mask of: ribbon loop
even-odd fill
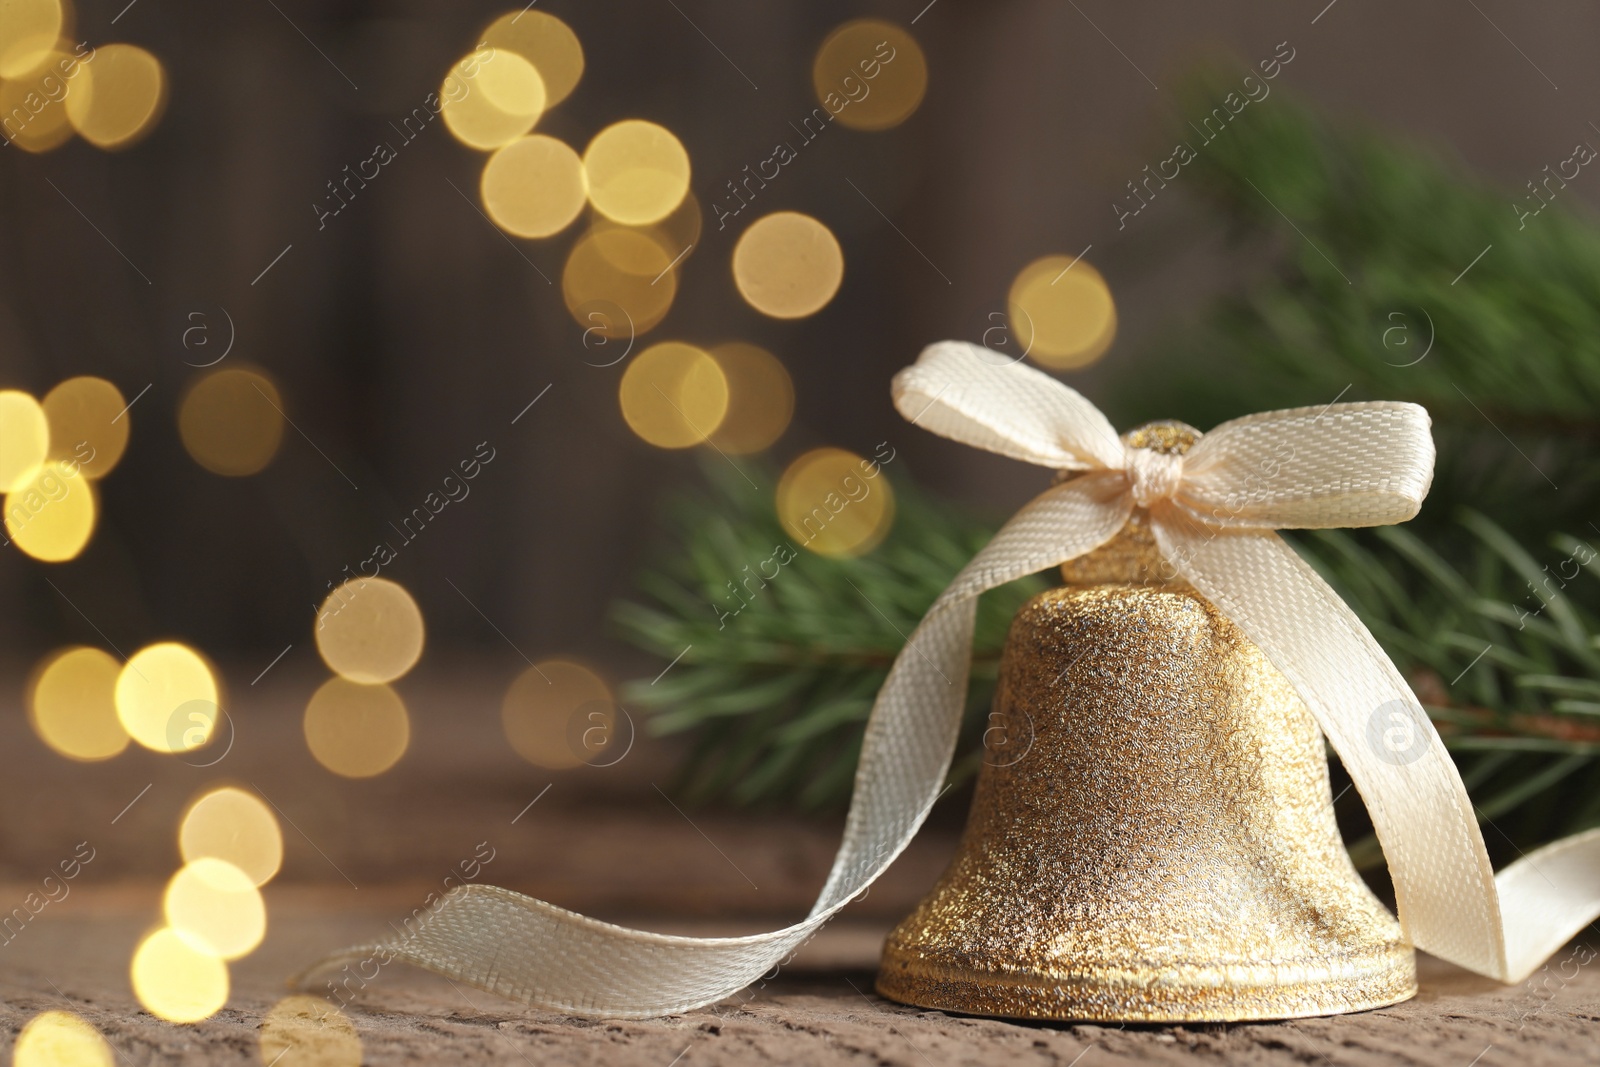
[[[1265,412],[1226,422],[1204,435],[1186,457],[1182,505],[1206,525],[1266,529],[1356,527],[1397,523],[1415,517],[1431,483],[1435,454],[1427,411],[1416,404],[1398,402],[1366,402]]]
[[[909,421],[942,436],[1021,461],[1060,470],[1077,471],[1121,467],[1122,444],[1111,424],[1088,400],[1055,379],[990,350],[962,342],[948,341],[929,346],[916,364],[901,371],[891,383],[896,409]]]

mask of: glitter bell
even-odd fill
[[[1414,954],[1400,927],[1353,869],[1336,826],[1323,740],[1308,708],[1257,646],[1163,561],[1139,509],[1117,539],[1062,567],[1068,585],[1036,596],[1019,611],[1008,636],[973,804],[958,853],[933,891],[889,936],[876,988],[893,1001],[948,1011],[1019,1018],[1146,1022],[1278,1019],[1352,1012],[1396,1003],[1416,994]],[[1146,426],[1124,437],[1130,447],[1183,454],[1196,438],[1188,427],[1169,423]]]

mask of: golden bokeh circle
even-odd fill
[[[479,38],[489,48],[509,51],[522,57],[538,71],[546,92],[545,108],[553,107],[567,97],[579,82],[585,66],[583,50],[576,35],[564,21],[547,13],[525,8],[503,14],[488,26]]]
[[[638,437],[657,447],[673,449],[686,448],[706,441],[718,428],[727,412],[729,399],[728,382],[719,364],[704,350],[682,342],[661,342],[641,351],[628,365],[619,384],[619,401],[625,421]]]
[[[668,314],[677,291],[677,275],[667,250],[646,231],[621,226],[594,229],[575,242],[562,273],[563,300],[577,324],[603,338],[631,340],[654,328]]]
[[[114,1067],[113,1050],[99,1032],[85,1020],[69,1012],[52,1010],[38,1014],[27,1022],[17,1037],[11,1060],[12,1067]]]
[[[50,444],[48,419],[41,404],[30,394],[16,390],[0,390],[0,493],[8,493],[31,482],[48,456]]]
[[[899,125],[914,113],[925,95],[928,79],[926,59],[918,43],[908,30],[890,22],[874,19],[858,19],[839,26],[821,43],[812,65],[813,86],[819,103],[843,125],[860,131],[879,131]]]
[[[567,769],[590,763],[616,739],[617,710],[611,691],[601,678],[582,664],[566,659],[549,659],[527,669],[512,682],[502,703],[502,725],[508,741],[519,755],[536,766],[552,770]]]
[[[80,72],[80,59],[64,50],[71,44],[63,41],[43,57],[37,67],[25,75],[0,81],[0,137],[31,153],[48,152],[70,140],[74,133],[65,104],[65,97],[73,91],[75,78]]]
[[[9,142],[30,153],[41,154],[54,150],[70,140],[74,132],[68,118],[64,103],[46,100],[42,107],[24,124],[19,124],[14,131],[7,134]],[[0,81],[0,116],[29,111],[28,101],[39,101],[41,90],[37,85],[12,81]]]
[[[103,149],[115,149],[130,146],[151,130],[158,123],[166,98],[166,78],[163,66],[153,54],[133,44],[110,44],[96,48],[92,60],[82,64],[64,101],[68,117],[73,127],[85,140]]]
[[[353,1022],[325,998],[301,994],[287,997],[275,1004],[261,1024],[259,1051],[263,1065],[281,1064],[285,1067],[359,1067],[362,1061],[362,1047]]]
[[[523,57],[510,50],[481,49],[464,57],[454,65],[442,84],[439,94],[441,115],[452,134],[466,146],[487,151],[499,148],[526,134],[535,124],[546,106],[546,89],[538,71]]]
[[[879,469],[853,453],[839,448],[820,448],[805,453],[790,464],[780,480],[775,496],[778,517],[795,544],[818,554],[838,558],[861,556],[876,547],[891,529],[895,511],[892,488]]]
[[[337,676],[324,683],[311,697],[304,714],[303,728],[309,750],[321,765],[333,773],[350,778],[370,778],[391,769],[406,752],[410,739],[409,717],[403,701],[391,687],[382,684],[362,685]]]
[[[508,116],[533,116],[535,122],[545,108],[547,96],[542,78],[533,66],[520,56],[509,54],[493,57],[510,61],[491,68],[486,62],[472,80],[490,105]]]
[[[712,442],[725,452],[736,454],[754,453],[769,447],[784,433],[793,415],[795,399],[792,381],[782,362],[764,348],[741,342],[732,342],[713,347],[709,353],[722,370],[728,384],[727,413],[712,436]]]
[[[244,872],[257,887],[267,884],[280,869],[283,856],[282,834],[274,813],[260,798],[239,788],[221,787],[205,794],[192,803],[183,816],[179,831],[180,852],[186,863],[207,857],[223,860]]]
[[[44,562],[63,562],[76,558],[87,545],[94,532],[98,511],[97,496],[92,484],[72,464],[52,461],[36,469],[33,478],[4,498],[4,525],[11,542],[27,555]]]
[[[156,752],[180,752],[198,749],[209,742],[219,715],[220,689],[210,666],[196,651],[178,642],[161,642],[138,650],[120,669],[113,694],[119,720],[131,739]]]
[[[657,227],[631,227],[610,223],[591,230],[592,246],[596,254],[611,268],[635,280],[643,279],[647,284],[652,283],[671,265],[668,247]]]
[[[540,238],[552,235],[567,227],[581,212],[587,196],[582,160],[572,148],[555,138],[537,134],[517,139],[495,151],[485,165],[480,182],[480,197],[490,218],[505,231],[519,237]]]
[[[702,212],[697,198],[690,192],[668,216],[656,223],[644,226],[632,226],[611,220],[597,211],[593,211],[590,226],[591,232],[617,229],[634,231],[647,236],[668,253],[668,260],[674,264],[674,270],[689,258],[700,237],[703,220]]]
[[[1053,369],[1071,369],[1087,366],[1102,357],[1114,341],[1117,327],[1115,304],[1105,279],[1093,266],[1075,257],[1053,255],[1040,258],[1022,268],[1008,293],[1008,315],[1019,349],[1040,365]]]
[[[783,211],[770,214],[752,223],[740,237],[733,252],[732,267],[735,283],[744,299],[756,310],[773,318],[792,319],[811,315],[826,305],[836,293],[843,278],[844,264],[841,246],[830,230],[817,219],[797,212]]]
[[[11,79],[23,78],[37,70],[54,49],[68,20],[69,12],[59,0],[6,0],[0,7],[0,78]]]
[[[202,857],[185,864],[168,883],[163,900],[164,915],[169,927],[195,950],[225,960],[237,959],[252,952],[261,943],[266,931],[266,910],[260,891],[250,876],[229,862],[213,857]]]
[[[271,463],[281,443],[285,420],[281,395],[272,380],[259,370],[237,367],[208,372],[191,385],[179,403],[178,423],[181,439],[188,454],[204,469],[223,476],[242,477],[256,474]]]
[[[352,682],[364,684],[388,683],[405,675],[419,660],[425,643],[425,626],[419,606],[403,586],[386,578],[356,578],[342,584],[327,596],[318,613],[315,638],[320,655],[331,670]]]
[[[110,473],[120,461],[128,444],[131,419],[123,395],[113,383],[99,377],[79,376],[62,381],[43,398],[42,405],[49,427],[49,458],[76,464],[87,478],[100,479]]]
[[[596,209],[609,218],[628,225],[647,225],[667,218],[687,195],[691,171],[688,153],[675,135],[660,125],[642,120],[625,120],[604,128],[589,142],[583,157],[590,198]]]
[[[161,928],[147,936],[135,950],[130,970],[132,985],[138,1000],[154,1016],[175,1023],[199,1022],[213,1015],[225,1005],[229,992],[229,978],[226,964],[215,956],[196,949],[173,929]]]
[[[131,740],[118,717],[115,702],[115,689],[121,666],[115,658],[100,649],[79,646],[62,650],[47,658],[29,686],[29,721],[38,736],[55,752],[78,761],[99,761],[119,755]]]
[[[698,199],[691,193],[687,193],[678,206],[666,217],[653,225],[652,229],[665,246],[674,250],[674,254],[698,244],[703,224],[703,213]]]

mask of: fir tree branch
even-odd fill
[[[1410,400],[1426,405],[1434,419],[1441,454],[1429,518],[1469,502],[1506,518],[1519,536],[1536,536],[1558,524],[1578,525],[1600,504],[1600,466],[1592,449],[1600,428],[1600,228],[1569,191],[1531,215],[1520,214],[1538,203],[1525,188],[1496,188],[1439,153],[1366,127],[1329,121],[1279,87],[1235,116],[1220,135],[1196,147],[1196,157],[1175,181],[1224,227],[1238,262],[1252,264],[1242,286],[1207,305],[1195,320],[1169,329],[1115,390],[1108,407],[1122,423],[1175,415],[1203,428],[1260,409],[1325,403],[1336,396]],[[1178,93],[1184,115],[1205,115],[1240,82],[1236,71],[1193,76]],[[1192,143],[1193,130],[1181,116],[1172,129]],[[1522,504],[1534,492],[1551,494],[1531,511]]]
[[[1466,536],[1448,540],[1460,569],[1405,526],[1385,527],[1366,535],[1324,530],[1303,539],[1302,553],[1346,598],[1408,678],[1459,765],[1481,819],[1493,821],[1499,833],[1486,836],[1492,850],[1511,851],[1600,824],[1600,619],[1600,574],[1594,566],[1597,550],[1587,542],[1561,534],[1551,538],[1548,552],[1532,552],[1479,512],[1463,511],[1457,532]],[[1351,848],[1359,866],[1375,866],[1382,860],[1374,839],[1364,838]],[[1365,819],[1356,802],[1344,810],[1358,827]]]
[[[640,577],[642,600],[617,604],[612,615],[626,637],[666,661],[682,655],[673,670],[655,682],[641,680],[625,687],[625,699],[652,712],[650,726],[658,735],[692,731],[697,741],[679,787],[694,802],[722,798],[738,803],[796,802],[802,808],[838,807],[848,795],[864,722],[903,640],[967,560],[988,540],[990,530],[947,507],[935,505],[903,478],[893,481],[897,517],[885,542],[864,558],[834,559],[814,554],[789,535],[777,518],[771,491],[752,492],[747,484],[708,466],[709,490],[683,496],[671,503],[660,564]],[[991,592],[979,600],[968,721],[970,735],[988,710],[1005,633],[1018,606],[1048,583],[1036,577]]]
[[[629,637],[667,662],[682,654],[674,670],[658,680],[631,683],[626,698],[651,712],[655,733],[690,732],[697,742],[680,786],[690,799],[838,808],[848,797],[864,721],[903,639],[965,561],[989,538],[985,528],[924,497],[903,478],[895,482],[899,515],[886,543],[862,559],[829,559],[801,549],[764,587],[749,583],[738,600],[728,585],[749,560],[765,559],[789,540],[767,494],[711,470],[713,487],[675,502],[662,564],[642,579],[645,600],[617,605],[615,617]],[[1459,765],[1481,814],[1525,845],[1600,823],[1600,613],[1600,554],[1586,541],[1558,535],[1542,558],[1479,513],[1462,514],[1450,560],[1406,527],[1385,527],[1368,534],[1324,530],[1302,538],[1299,550],[1345,597],[1409,678]],[[988,594],[980,604],[972,690],[955,779],[974,774],[1004,635],[1017,606],[1050,583],[1038,576]],[[1375,840],[1362,840],[1351,851],[1363,865],[1380,862]],[[1360,828],[1359,800],[1345,803],[1346,822]]]

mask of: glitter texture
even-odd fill
[[[1290,1018],[1362,1010],[1402,1001],[1416,993],[1414,953],[1397,923],[1352,869],[1335,822],[1323,740],[1309,711],[1255,644],[1186,583],[1171,581],[1138,511],[1118,539],[1063,568],[1070,585],[1035,596],[1019,612],[1008,635],[985,758],[960,850],[934,890],[888,938],[876,989],[884,996],[909,1004],[958,1012],[1024,1018],[1157,1022]],[[1166,424],[1128,434],[1130,445],[1182,453],[1193,440],[1184,427]]]

